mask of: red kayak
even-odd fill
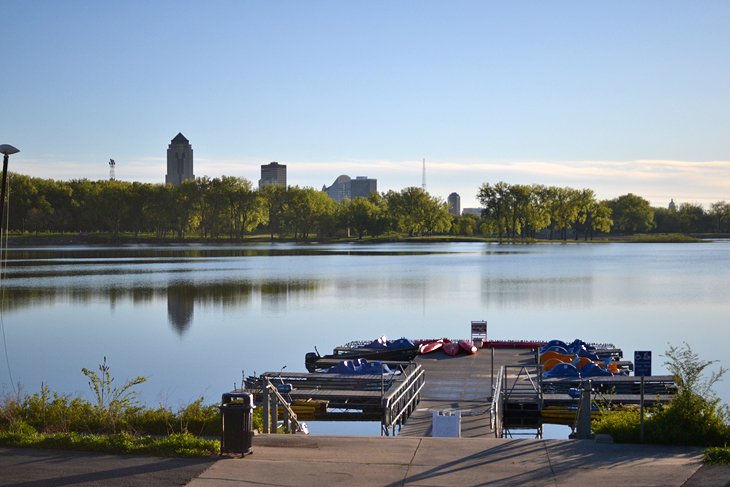
[[[468,340],[459,340],[458,343],[459,347],[467,353],[470,354],[474,354],[477,352],[477,348],[473,343],[472,341]]]
[[[425,354],[441,349],[445,342],[449,344],[450,340],[446,338],[440,339],[428,342],[422,343],[419,346],[419,354]]]
[[[461,348],[459,344],[457,343],[444,343],[442,346],[443,351],[448,355],[453,356],[455,356],[460,352]]]

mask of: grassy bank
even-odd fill
[[[153,408],[143,407],[138,403],[135,387],[147,380],[144,376],[136,377],[119,386],[115,381],[105,358],[96,370],[82,369],[92,393],[93,401],[54,392],[45,383],[39,392],[4,397],[0,402],[0,446],[33,447],[176,456],[207,456],[219,452],[219,441],[210,439],[221,437],[221,419],[218,404],[206,405],[202,398],[173,410],[164,406]],[[262,429],[262,411],[255,410],[253,416],[253,428]]]

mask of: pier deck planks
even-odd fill
[[[476,354],[451,357],[440,351],[417,357],[416,361],[426,370],[426,382],[417,408],[400,431],[399,436],[422,437],[431,435],[432,411],[461,410],[462,417],[461,430],[462,437],[477,437],[494,436],[490,427],[489,408],[492,392],[492,384],[491,349],[480,349]],[[520,365],[535,364],[535,354],[528,349],[495,349],[494,360],[494,379],[503,365]]]

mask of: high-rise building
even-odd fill
[[[365,176],[357,176],[356,178],[350,181],[350,198],[352,199],[360,197],[369,197],[373,193],[377,193],[377,179],[371,179]]]
[[[167,154],[167,173],[164,181],[168,184],[178,185],[187,180],[191,180],[195,178],[193,171],[193,150],[188,140],[184,137],[182,133],[178,133],[172,140],[168,147]]]
[[[671,211],[676,211],[677,208],[675,203],[672,198],[668,206],[668,210]]]
[[[346,199],[352,199],[360,197],[367,197],[371,194],[377,192],[377,180],[368,178],[364,176],[359,176],[353,179],[346,175],[340,175],[330,187],[324,186],[322,190],[328,194],[335,202],[340,202]]]
[[[460,216],[461,212],[460,201],[460,196],[456,192],[452,192],[448,197],[447,201],[448,205],[448,209],[449,213],[453,216]]]
[[[261,178],[259,181],[259,189],[271,185],[278,185],[286,187],[287,186],[286,175],[286,166],[275,161],[265,165],[261,165]]]

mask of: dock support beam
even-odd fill
[[[270,428],[270,424],[271,422],[269,417],[270,411],[270,394],[268,388],[264,388],[263,395],[264,404],[263,405],[263,433],[267,434],[271,433]]]
[[[591,404],[592,406],[591,393],[592,385],[590,379],[584,383],[584,388],[581,393],[576,433],[576,439],[588,439],[592,438],[591,417]]]

